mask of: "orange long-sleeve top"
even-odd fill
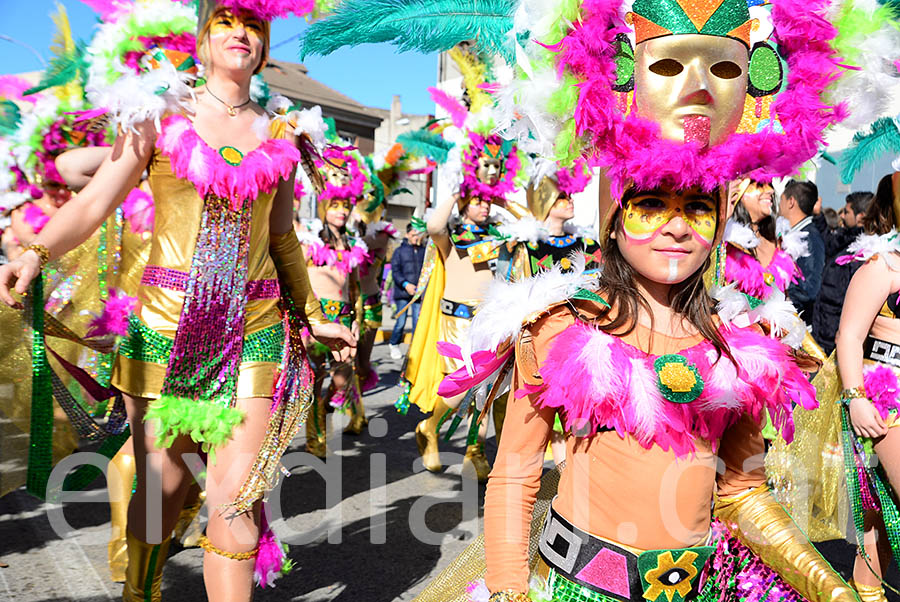
[[[568,521],[591,534],[641,550],[680,548],[702,544],[708,535],[713,497],[735,495],[765,483],[763,462],[764,444],[759,425],[746,416],[726,431],[715,454],[711,442],[698,440],[696,454],[684,458],[655,446],[647,450],[630,437],[621,438],[615,431],[601,432],[590,437],[566,436],[567,459],[553,506]],[[556,408],[537,409],[534,394],[516,399],[510,394],[501,444],[487,485],[484,522],[485,527],[486,583],[491,592],[509,590],[528,592],[528,537],[535,500],[540,484],[544,454],[553,427]],[[564,306],[555,309],[530,327],[537,364],[542,364],[555,337],[576,320]],[[655,355],[677,352],[701,341],[701,337],[674,338],[639,326],[622,340]],[[513,383],[516,391],[525,384],[518,368]],[[573,374],[572,379],[588,376]]]

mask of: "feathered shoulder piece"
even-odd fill
[[[755,248],[759,245],[759,238],[752,228],[732,218],[727,222],[724,234],[723,241],[747,250]]]
[[[798,260],[809,255],[808,238],[809,233],[801,230],[792,230],[789,221],[783,217],[776,218],[776,233],[782,250],[788,254],[794,261]]]
[[[883,256],[893,270],[900,267],[895,259],[890,256],[894,253],[900,253],[900,238],[896,229],[892,229],[889,233],[878,235],[861,233],[857,238],[847,249],[847,254],[837,258],[836,262],[840,265],[845,265],[854,261],[865,262],[877,256]]]
[[[745,414],[761,421],[767,411],[781,434],[790,442],[793,435],[792,408],[796,405],[809,409],[817,407],[814,389],[782,344],[752,328],[722,327],[721,332],[734,359],[719,355],[708,340],[674,353],[659,356],[647,353],[584,322],[577,321],[554,337],[545,360],[540,366],[541,385],[529,386],[522,392],[534,395],[538,406],[560,409],[566,428],[580,436],[591,436],[599,430],[615,430],[621,437],[630,436],[647,449],[655,445],[681,456],[691,454],[698,439],[709,441],[715,447],[725,431]]]

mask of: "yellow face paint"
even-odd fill
[[[238,28],[242,27],[248,36],[253,36],[259,39],[263,39],[265,29],[262,21],[248,14],[238,15],[226,10],[218,13],[212,20],[209,31],[211,37],[231,35]]]
[[[631,244],[646,244],[654,240],[659,234],[661,229],[673,219],[682,218],[691,230],[694,238],[703,244],[704,248],[710,248],[715,237],[717,221],[714,199],[707,195],[692,193],[659,193],[657,190],[639,194],[628,201],[623,211],[623,231]]]
[[[344,210],[350,213],[352,206],[350,201],[345,199],[330,199],[326,207],[326,210]]]

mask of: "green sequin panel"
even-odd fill
[[[158,333],[144,324],[136,317],[132,315],[129,319],[128,335],[122,342],[119,348],[119,354],[131,360],[167,365],[173,344],[173,340]],[[283,324],[279,323],[245,336],[241,362],[263,362],[280,363],[285,337]]]
[[[554,602],[619,602],[614,598],[601,593],[595,592],[584,586],[569,580],[552,571],[550,579]]]

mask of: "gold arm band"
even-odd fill
[[[312,291],[306,267],[306,263],[299,240],[293,230],[283,234],[270,234],[269,252],[275,264],[281,285],[287,287],[289,295],[297,308],[303,310],[307,319],[311,325],[324,324],[329,322],[322,312],[320,303]]]
[[[253,559],[258,555],[259,547],[255,548],[247,552],[238,553],[234,553],[223,550],[213,545],[204,534],[199,540],[199,544],[201,548],[208,552],[213,553],[226,558],[239,561]]]
[[[864,387],[860,386],[855,387],[843,389],[841,392],[840,397],[841,400],[850,400],[858,398],[867,399],[867,396]]]
[[[746,493],[732,497],[719,499],[714,512],[737,536],[746,545],[806,599],[812,602],[856,602],[857,598],[853,590],[837,573],[808,540],[806,536],[772,495],[767,486],[763,485]]]
[[[50,253],[47,247],[40,244],[36,244],[32,243],[26,247],[24,251],[26,252],[30,250],[39,256],[40,266],[42,268],[49,262],[50,258]]]

